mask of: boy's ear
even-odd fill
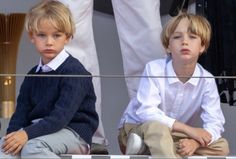
[[[205,50],[205,45],[203,46],[201,46],[200,52],[200,56]]]
[[[171,52],[169,46],[166,48],[166,52],[169,53]]]
[[[74,37],[68,36],[67,36],[65,44],[66,42],[66,44]]]
[[[31,42],[34,43],[33,34],[32,32],[28,32],[28,36]]]
[[[66,35],[66,43],[65,41],[66,45],[69,41],[73,39],[73,36]]]

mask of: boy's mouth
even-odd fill
[[[47,53],[54,53],[56,51],[52,49],[45,49],[44,52]]]
[[[181,50],[182,54],[184,52],[190,52],[190,50],[186,48],[182,49]]]

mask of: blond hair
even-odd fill
[[[210,24],[207,19],[202,16],[196,15],[189,13],[180,13],[180,14],[170,20],[164,28],[161,35],[161,38],[163,46],[167,49],[169,45],[169,41],[171,36],[174,32],[178,25],[182,19],[187,18],[189,21],[188,31],[200,37],[202,46],[206,46],[205,47],[204,53],[207,50],[210,44],[211,34],[211,28]]]
[[[45,21],[45,20],[51,22],[49,23],[59,31],[65,33],[67,36],[72,38],[74,34],[75,30],[75,23],[74,23],[72,15],[68,7],[67,7],[62,3],[58,1],[52,0],[45,0],[31,8],[28,13],[26,19],[25,27],[28,32],[34,32],[38,33],[39,31],[40,24]]]

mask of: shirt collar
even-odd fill
[[[178,79],[176,74],[173,68],[172,60],[169,60],[166,65],[166,70],[165,70],[168,77],[171,77],[167,79],[170,84],[176,83],[181,81]],[[199,64],[197,64],[194,71],[192,78],[191,78],[185,83],[189,83],[195,86],[198,84],[199,79],[198,77],[202,76],[201,75],[200,69],[198,65]],[[177,78],[172,78],[172,77],[176,77]],[[196,76],[197,78],[195,78]]]
[[[198,83],[200,79],[201,73],[198,63],[195,68],[194,72],[192,76],[192,78],[189,78],[191,79],[186,82],[193,84],[191,85],[197,86]]]
[[[42,62],[42,61],[41,57],[38,65],[36,71],[37,73],[40,69],[41,68],[42,68],[42,72],[48,72],[54,70],[54,71],[66,60],[69,55],[65,50],[64,48],[58,55],[47,64],[43,65]]]

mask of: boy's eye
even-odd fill
[[[61,37],[61,34],[57,34],[53,35],[54,38],[58,38]]]
[[[173,39],[178,39],[182,36],[173,36]]]
[[[172,36],[173,39],[178,39],[182,37],[182,34],[178,33],[174,33]]]
[[[41,37],[45,37],[45,34],[41,33],[38,33],[37,36],[43,38]]]
[[[189,35],[189,37],[193,39],[197,38],[197,35]]]
[[[181,35],[179,34],[175,34],[171,37],[174,39],[178,39],[181,38]]]

